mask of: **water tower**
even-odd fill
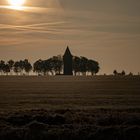
[[[68,46],[65,52],[63,57],[64,67],[64,75],[73,75],[72,68],[72,59],[73,57],[70,51],[69,47]]]

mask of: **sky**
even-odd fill
[[[7,0],[0,0],[0,60],[4,60],[6,61],[10,59],[17,60],[28,58],[32,62],[33,62],[39,59],[46,59],[52,56],[61,54],[62,56],[65,50],[68,45],[73,55],[80,56],[84,56],[95,60],[99,62],[101,68],[100,70],[100,74],[105,74],[103,73],[111,74],[115,68],[120,72],[124,69],[127,73],[132,72],[136,74],[140,71],[140,54],[140,1],[138,0],[26,0],[25,6],[22,10],[11,9]]]

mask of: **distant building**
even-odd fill
[[[68,46],[65,52],[63,57],[64,67],[64,75],[73,75],[72,68],[72,57],[73,57],[69,49],[69,48]]]

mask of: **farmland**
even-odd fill
[[[0,79],[0,139],[31,139],[63,139],[94,139],[101,140],[105,138],[109,140],[120,139],[126,140],[133,139],[140,139],[140,76],[76,76],[78,77],[70,76],[45,76],[47,77],[39,76],[1,76]]]

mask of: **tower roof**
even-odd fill
[[[64,56],[72,56],[72,55],[68,46],[67,46],[66,50],[64,54]]]

